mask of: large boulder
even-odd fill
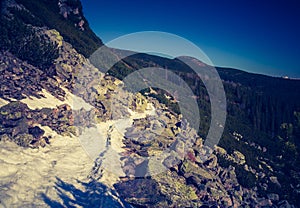
[[[149,179],[133,179],[135,180],[130,180],[118,183],[114,185],[114,187],[118,192],[121,197],[131,204],[137,207],[159,207],[158,204],[163,203],[166,207],[165,201],[166,203],[166,198],[159,190],[159,185],[155,180]]]
[[[33,127],[32,127],[28,129],[29,134],[31,134],[35,139],[39,139],[44,135],[45,131],[37,126]]]
[[[186,183],[186,179],[183,177],[178,175],[175,171],[167,171],[163,172],[160,174],[153,176],[153,178],[158,184],[161,193],[164,194],[167,199],[171,204],[167,206],[165,206],[161,205],[160,207],[199,207],[202,203],[200,202],[198,197],[196,193],[195,187]]]
[[[200,167],[194,163],[189,160],[185,160],[182,164],[180,168],[180,172],[187,178],[194,175],[199,176],[199,177],[212,180],[213,178],[213,176],[208,171],[203,168]]]
[[[236,150],[233,152],[234,163],[235,162],[241,165],[242,165],[246,163],[245,156],[240,152]]]

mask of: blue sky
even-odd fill
[[[170,0],[161,1],[157,0],[101,1],[82,0],[85,15],[89,22],[91,27],[95,32],[105,43],[118,37],[130,33],[144,31],[160,31],[172,33],[180,36],[189,40],[202,49],[216,66],[234,67],[246,71],[277,76],[287,76],[296,78],[300,78],[300,1],[294,0],[261,1],[257,0],[246,1],[240,0]]]

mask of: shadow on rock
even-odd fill
[[[55,187],[58,195],[61,200],[57,201],[52,199],[48,196],[46,194],[42,194],[41,196],[44,202],[51,207],[57,207],[55,208],[64,207],[72,208],[75,207],[82,207],[86,208],[93,207],[122,207],[129,208],[133,207],[128,204],[118,197],[117,193],[101,183],[96,181],[93,181],[86,183],[79,181],[76,182],[83,187],[80,189],[76,188],[73,184],[69,184],[58,178]]]
[[[168,207],[168,201],[166,197],[158,190],[160,190],[159,185],[155,180],[151,179],[141,178],[143,179],[136,179],[120,182],[114,185],[115,189],[117,190],[121,197],[131,204],[135,207],[143,208],[148,207]]]

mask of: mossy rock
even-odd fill
[[[2,116],[5,116],[9,114],[9,112],[1,110],[0,113]]]
[[[148,103],[146,99],[142,94],[138,93],[135,96],[134,100],[133,101],[132,106],[136,107],[135,108],[134,110],[136,110],[138,112],[143,112],[147,109],[148,105]]]
[[[165,195],[176,207],[193,207],[196,205],[192,202],[199,199],[198,198],[198,197],[193,186],[187,185],[186,182],[185,178],[182,177],[177,175],[177,173],[173,172],[169,171],[167,171],[157,175],[153,176],[153,180],[154,179],[158,182],[161,193]]]
[[[102,101],[106,99],[106,98],[103,93],[99,90],[98,91],[99,94],[96,98],[97,101]]]
[[[188,160],[185,160],[182,165],[181,164],[180,171],[186,176],[188,176],[197,175],[204,178],[212,180],[213,178],[213,177],[209,172],[202,168],[198,166],[194,163]]]
[[[29,147],[32,142],[34,139],[35,138],[31,135],[29,134],[18,134],[16,137],[12,138],[13,141],[20,146],[25,147]]]
[[[234,150],[233,155],[234,161],[239,164],[242,165],[246,163],[245,156],[240,152],[236,150]]]
[[[58,47],[62,46],[62,44],[63,38],[57,30],[54,29],[46,31],[46,33],[49,37],[51,40],[55,41],[58,45]]]
[[[67,131],[74,135],[75,136],[79,136],[79,131],[77,127],[75,126],[69,126],[67,129]]]
[[[226,155],[227,153],[227,152],[224,148],[217,146],[216,145],[215,150],[216,152],[221,155]]]
[[[162,150],[158,148],[149,148],[148,151],[149,156],[154,156],[158,155],[163,154],[163,150]]]
[[[2,116],[6,116],[10,117],[7,119],[13,119],[14,117],[19,118],[17,117],[22,117],[22,113],[27,109],[28,109],[28,106],[25,104],[21,102],[17,101],[9,103],[8,104],[0,108],[0,113]]]
[[[71,66],[67,64],[62,63],[61,66],[66,72],[72,72],[73,71]]]
[[[126,201],[138,207],[161,207],[157,204],[163,203],[161,202],[167,201],[165,197],[159,190],[158,184],[155,180],[151,179],[133,179],[135,180],[131,180],[123,182],[118,183],[114,185],[115,189],[117,190],[121,197],[125,199],[125,201]]]
[[[174,137],[175,135],[171,129],[169,128],[168,128],[164,129],[164,130],[161,134],[162,136],[169,137]]]
[[[11,139],[9,135],[5,134],[1,135],[0,136],[0,141],[9,141]]]
[[[106,88],[111,91],[115,91],[115,90],[117,86],[112,83],[111,83],[107,85]]]
[[[22,112],[15,112],[13,113],[12,113],[8,115],[7,114],[7,119],[13,120],[17,120],[22,118]]]
[[[223,195],[222,191],[217,189],[213,187],[211,187],[210,190],[211,194],[210,194],[214,199],[218,199]]]

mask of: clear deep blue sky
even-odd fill
[[[246,71],[277,76],[287,76],[296,78],[300,78],[300,1],[296,0],[276,0],[272,1],[264,0],[197,0],[126,0],[120,1],[108,0],[100,1],[82,0],[85,15],[94,31],[105,43],[124,34],[142,31],[162,31],[176,34],[189,40],[201,48],[208,56],[216,66],[235,67]]]

